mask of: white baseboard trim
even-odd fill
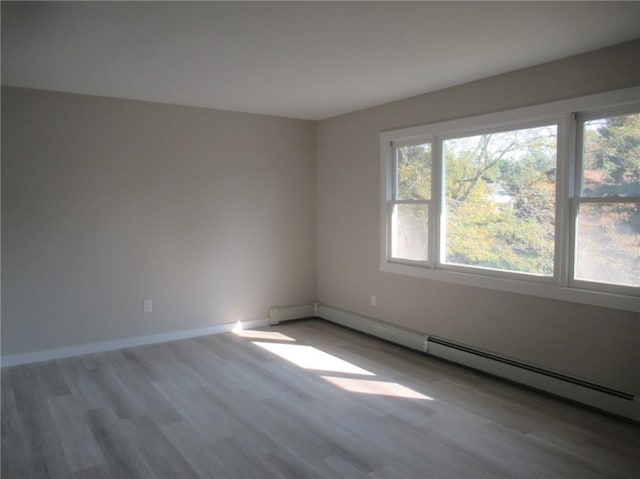
[[[317,310],[316,303],[310,303],[308,304],[304,304],[288,306],[275,306],[270,309],[269,318],[269,324],[273,326],[285,321],[308,318],[317,316]]]
[[[560,373],[514,360],[435,338],[421,332],[409,330],[393,324],[319,303],[317,317],[415,350],[512,381],[620,416],[640,422],[640,396],[620,391]]]
[[[223,333],[232,331],[239,323],[226,323],[209,327],[143,336],[133,337],[110,341],[91,343],[87,344],[27,353],[3,356],[0,360],[2,367],[6,367],[37,362],[109,351],[138,346],[159,343],[176,340]],[[248,329],[269,326],[269,318],[241,321],[242,329]]]
[[[567,376],[563,379],[552,376],[553,372],[536,368],[538,371],[503,363],[502,361],[482,356],[430,342],[428,354],[518,383],[558,396],[566,398],[607,412],[639,421],[640,404],[634,402],[633,397],[622,397],[617,395],[618,391],[608,392],[597,389],[598,385],[588,383],[581,380],[577,383],[571,382],[572,378]]]
[[[405,328],[369,317],[320,303],[272,307],[268,318],[242,321],[241,328],[248,329],[276,325],[285,321],[315,317],[334,323],[434,356],[562,397],[620,416],[640,422],[640,394],[633,395],[627,392],[618,391],[559,373],[480,351],[448,341],[431,337],[427,334]],[[237,327],[239,323],[228,323],[210,327],[108,341],[28,353],[3,356],[0,360],[2,367],[18,365],[108,351],[143,345],[229,332]]]
[[[318,305],[318,317],[325,320],[350,328],[418,351],[424,351],[424,341],[426,336],[422,333],[403,328],[399,326],[323,304]]]

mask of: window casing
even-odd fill
[[[430,251],[429,230],[429,218],[433,217],[434,213],[431,182],[432,174],[432,141],[426,138],[417,143],[413,142],[406,144],[394,143],[392,165],[392,176],[391,199],[389,203],[390,227],[390,257],[397,261],[420,262],[431,264],[432,253]]]
[[[640,286],[640,107],[632,105],[577,114],[577,133],[575,193],[572,199],[573,237],[572,273],[571,284],[581,288],[635,294]]]
[[[509,130],[499,129],[477,133],[442,137],[442,207],[440,263],[447,266],[527,274],[542,277],[554,277],[555,200],[559,120],[538,123],[513,125]]]
[[[608,191],[598,195],[584,188],[585,178],[590,181],[610,173],[611,165],[606,163],[598,174],[592,166],[584,167],[602,152],[584,151],[585,134],[591,149],[609,133],[600,124],[619,126],[619,117],[640,114],[640,87],[493,114],[385,132],[380,135],[382,153],[381,270],[414,276],[635,311],[640,311],[640,288],[637,282],[640,263],[640,221],[640,186],[627,178],[615,196]],[[604,238],[616,238],[623,251],[616,256],[625,276],[619,281],[615,271],[585,267],[595,257],[593,253]],[[604,265],[609,244],[609,239],[598,258]]]

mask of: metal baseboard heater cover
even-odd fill
[[[515,382],[568,399],[617,415],[640,421],[640,404],[634,401],[634,395],[629,393],[535,366],[481,351],[437,338],[428,337],[428,354],[482,371]]]
[[[388,323],[363,316],[321,304],[318,309],[318,317],[325,320],[350,328],[418,351],[424,351],[424,347],[426,336],[420,333]]]
[[[526,363],[473,348],[443,339],[431,336],[368,317],[322,304],[313,303],[314,316],[382,339],[493,375],[602,410],[620,416],[640,422],[640,396],[601,385]]]
[[[311,304],[305,304],[289,306],[277,306],[270,308],[269,317],[269,325],[276,325],[281,322],[306,318],[317,317],[317,303],[313,303]]]

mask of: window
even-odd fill
[[[390,204],[392,209],[391,214],[392,257],[396,258],[421,261],[429,261],[429,212],[431,201],[431,144],[426,142],[421,144],[395,147],[393,199]]]
[[[598,284],[616,285],[640,288],[640,113],[616,116],[586,115],[579,120],[580,136],[580,171],[576,197],[575,244],[575,260],[574,277],[576,281],[589,282],[592,288]]]
[[[640,87],[506,112],[381,133],[383,184],[381,269],[385,271],[636,311],[640,311],[640,101]]]
[[[446,264],[471,266],[497,270],[514,271],[543,276],[554,276],[555,189],[557,158],[557,124],[448,139],[443,141],[444,187],[442,263]]]

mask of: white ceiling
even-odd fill
[[[404,3],[394,2],[256,2],[161,2],[15,3],[2,1],[2,83],[9,85],[311,119],[320,119],[589,51],[640,37],[640,2],[497,2],[493,3],[423,2]]]

